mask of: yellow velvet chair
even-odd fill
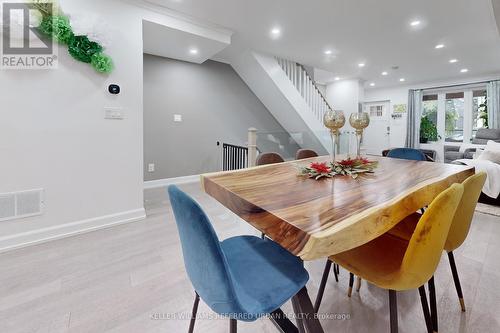
[[[356,275],[379,287],[389,290],[390,310],[390,326],[393,333],[398,331],[397,306],[397,291],[409,290],[418,288],[427,329],[432,333],[432,324],[424,284],[432,278],[439,262],[455,212],[462,197],[464,185],[460,184],[454,184],[435,198],[418,222],[414,231],[409,241],[391,234],[387,233],[357,248],[329,257],[334,261]]]
[[[484,171],[470,177],[463,182],[464,189],[464,193],[453,219],[447,239],[445,243],[444,249],[448,254],[451,270],[462,311],[465,311],[465,305],[454,257],[453,251],[462,245],[468,235],[476,205],[487,177]],[[406,218],[392,229],[388,232],[391,234],[400,238],[407,240],[411,238],[422,214],[414,213]],[[434,327],[437,331],[437,315],[433,315]],[[434,293],[433,279],[429,286],[431,293]],[[431,310],[434,310],[435,305],[431,303]]]

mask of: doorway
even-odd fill
[[[391,130],[390,123],[390,101],[382,101],[380,102],[370,102],[364,104],[364,110],[370,115],[370,125],[365,129],[364,134],[363,142],[366,153],[376,155],[382,155],[382,151],[390,148],[390,134]]]

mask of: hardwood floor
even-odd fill
[[[148,216],[146,220],[34,246],[0,255],[0,333],[30,332],[132,332],[187,332],[194,293],[185,273],[178,236],[165,189],[146,190],[145,195]],[[467,308],[467,313],[461,313],[446,255],[444,254],[436,275],[440,332],[500,332],[500,218],[477,213],[467,241],[455,254]],[[351,299],[347,298],[348,273],[341,269],[340,282],[336,283],[332,274],[326,289],[320,313],[347,314],[349,319],[321,319],[325,332],[389,332],[388,295],[383,291],[364,282],[359,293],[354,292]],[[255,230],[201,191],[197,182],[180,186],[195,197],[205,209],[221,239],[240,234],[258,234]],[[400,332],[425,332],[425,327],[417,291],[400,293],[398,299]],[[225,319],[200,319],[196,323],[195,332],[228,332],[230,322]],[[315,298],[324,265],[324,260],[305,263],[311,277],[308,287],[311,297]],[[239,332],[277,332],[269,320],[262,319],[254,323],[239,323]],[[209,317],[215,315],[201,300],[198,314]],[[284,312],[291,313],[291,304],[285,304]]]

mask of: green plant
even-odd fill
[[[437,141],[439,138],[436,125],[432,122],[430,120],[427,116],[425,116],[421,118],[420,131],[420,137],[422,141]]]
[[[488,125],[488,115],[487,106],[487,102],[484,103],[479,105],[478,112],[478,120],[483,120],[483,128],[489,128]]]

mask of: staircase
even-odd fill
[[[300,147],[316,150],[320,154],[328,154],[331,144],[329,132],[323,125],[323,116],[326,111],[332,109],[302,65],[291,61],[250,51],[246,51],[230,64],[255,94]]]
[[[323,123],[323,117],[325,113],[330,110],[333,110],[325,98],[316,85],[313,79],[309,75],[303,65],[299,64],[295,62],[277,57],[274,57],[287,76],[309,106],[312,113],[319,122]]]

